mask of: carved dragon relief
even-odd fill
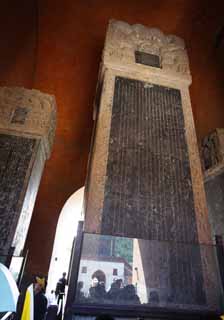
[[[183,75],[190,75],[189,64],[184,42],[181,38],[173,35],[164,35],[159,29],[153,28],[147,28],[144,26],[139,24],[131,25],[121,21],[111,20],[109,25],[105,48],[104,51],[104,59],[107,61],[127,63],[135,63],[134,56],[134,52],[137,50],[160,56],[161,65],[162,69]]]
[[[32,136],[40,136],[42,140],[47,159],[49,157],[53,143],[56,125],[56,105],[55,98],[50,95],[42,93],[37,90],[31,90],[15,87],[2,87],[0,90],[0,129],[6,131],[8,130],[12,132],[15,131],[16,133],[21,135],[28,134]]]

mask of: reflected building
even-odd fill
[[[132,267],[129,263],[130,259],[129,252],[121,254],[119,248],[119,244],[125,239],[106,236],[101,236],[99,237],[94,235],[88,234],[83,241],[82,254],[80,262],[79,270],[79,274],[78,281],[82,283],[82,291],[85,298],[89,298],[89,290],[94,284],[94,280],[97,280],[97,284],[99,283],[103,283],[107,292],[110,290],[112,284],[119,280],[125,285],[132,283]],[[131,238],[126,240],[132,243]]]

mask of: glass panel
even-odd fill
[[[9,269],[12,274],[15,281],[17,281],[19,276],[23,261],[24,258],[22,257],[18,257],[14,256],[11,261]]]
[[[217,265],[216,246],[196,245],[178,243],[136,239],[90,234],[84,234],[75,301],[76,304],[101,304],[111,305],[155,307],[188,310],[201,310],[220,311],[223,299],[220,277]],[[82,272],[84,267],[86,272]]]
[[[11,260],[10,264],[9,269],[12,274],[13,277],[15,281],[17,281],[20,273],[24,257],[18,256],[14,256],[0,255],[0,263],[6,265],[7,261],[10,260]]]
[[[0,255],[0,263],[4,264],[4,266],[7,260],[7,256],[5,255]]]

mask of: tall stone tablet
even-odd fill
[[[183,40],[173,35],[164,35],[159,29],[150,29],[140,25],[131,26],[126,23],[112,20],[108,28],[99,79],[94,116],[96,121],[86,187],[85,214],[84,231],[99,234],[135,238],[133,256],[133,266],[138,265],[138,282],[148,286],[145,301],[149,301],[150,293],[153,289],[161,300],[180,305],[195,305],[201,307],[218,302],[218,294],[212,292],[212,287],[217,279],[213,279],[215,264],[215,259],[211,245],[211,234],[206,203],[203,179],[189,93],[191,78],[186,50]],[[149,245],[140,239],[153,241]]]
[[[0,90],[0,255],[7,255],[9,254],[20,255],[24,246],[40,181],[45,162],[50,156],[52,146],[55,132],[56,120],[56,105],[54,97],[36,90],[29,90],[22,88],[12,88],[2,87]]]
[[[188,88],[191,82],[188,60],[183,40],[173,35],[165,35],[157,29],[150,29],[140,25],[131,26],[123,22],[112,20],[109,25],[103,56],[98,88],[102,88],[98,96],[95,114],[97,118],[94,141],[91,156],[87,186],[85,225],[86,231],[148,239],[186,241],[201,243],[210,243],[210,231],[200,162]]]

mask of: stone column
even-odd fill
[[[131,26],[123,22],[111,21],[108,29],[102,62],[101,72],[102,92],[100,102],[87,187],[85,229],[94,232],[107,232],[119,235],[142,236],[142,230],[146,239],[153,237],[170,240],[171,233],[181,240],[186,240],[189,236],[203,243],[210,242],[210,233],[202,174],[193,119],[188,88],[191,83],[191,79],[188,62],[183,40],[173,35],[167,36],[157,29],[148,29],[141,25]],[[182,228],[183,221],[177,218],[172,222],[173,226],[168,235],[166,230],[160,227],[165,224],[165,217],[160,216],[159,224],[152,235],[148,234],[149,230],[150,216],[147,212],[160,212],[166,210],[166,216],[172,215],[172,210],[180,211],[180,206],[188,216],[188,224],[192,222],[194,227],[192,235],[186,234]],[[153,199],[149,197],[150,192],[156,194],[157,185],[161,187],[159,194],[163,194],[163,199]],[[132,217],[132,226],[126,231],[127,217]],[[167,177],[172,177],[173,181],[168,181]],[[189,208],[185,212],[186,201]],[[158,235],[161,228],[163,236]],[[162,203],[158,208],[157,200]],[[168,189],[169,182],[173,185]],[[180,198],[173,198],[178,194]],[[139,229],[141,224],[143,230]]]
[[[207,306],[218,302],[218,288],[214,294],[212,288],[217,281],[214,271],[214,256],[211,248],[205,245],[211,245],[211,235],[201,167],[193,118],[189,93],[191,78],[186,50],[183,40],[173,35],[164,35],[159,29],[150,29],[140,25],[131,26],[126,23],[112,20],[108,28],[102,62],[98,88],[102,88],[96,103],[96,125],[87,181],[85,212],[85,231],[141,239],[134,245],[133,266],[141,260],[142,279],[148,286],[148,292],[144,294],[145,303],[149,298],[151,289],[158,291],[159,298],[169,304]],[[144,240],[154,240],[147,244]]]
[[[220,236],[224,237],[224,217],[223,213],[224,201],[224,128],[217,128],[203,139],[201,149],[202,161],[204,169],[205,186],[208,209],[212,235],[213,239],[215,239],[215,236]]]
[[[22,88],[13,88],[2,87],[0,90],[0,254],[8,255],[10,253],[16,255],[20,255],[23,249],[27,234],[37,193],[45,162],[50,156],[55,132],[56,122],[56,103],[54,97],[36,90],[29,90]]]

